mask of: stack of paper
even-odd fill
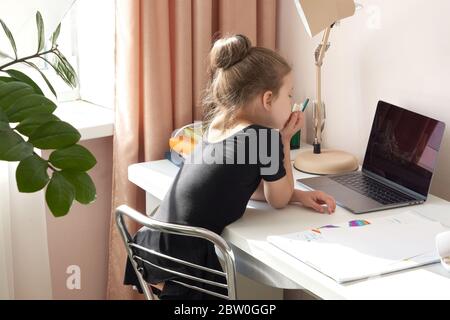
[[[365,220],[353,220],[344,224],[323,226],[319,228],[286,235],[269,236],[268,241],[282,250],[339,282],[347,282],[431,263],[438,262],[439,258],[435,246],[435,235],[448,229],[437,222],[427,219],[412,211],[408,211],[394,216]]]

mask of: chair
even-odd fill
[[[227,295],[212,291],[176,280],[168,280],[191,289],[199,291],[203,293],[224,299],[231,300],[236,300],[236,277],[235,262],[233,252],[225,240],[215,233],[203,228],[175,224],[163,222],[150,218],[158,208],[153,211],[150,216],[146,216],[135,210],[123,204],[115,210],[116,223],[122,237],[129,258],[145,296],[149,300],[155,300],[155,296],[145,280],[137,262],[138,260],[144,263],[183,278],[217,287],[227,289]],[[202,266],[164,254],[148,248],[145,248],[134,243],[132,238],[129,233],[124,220],[125,216],[141,225],[153,230],[173,234],[204,239],[212,243],[222,256],[224,261],[222,264],[223,272]],[[146,260],[133,252],[132,248],[144,251],[149,254],[157,256],[185,266],[224,277],[226,283],[221,283],[179,272],[156,264]]]

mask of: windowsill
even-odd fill
[[[114,110],[96,105],[82,100],[59,103],[57,108],[54,114],[62,120],[68,122],[80,132],[82,141],[106,137],[112,136],[114,131]]]

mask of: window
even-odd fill
[[[78,0],[62,20],[61,33],[59,39],[59,48],[76,70],[79,77],[79,88],[72,90],[59,79],[54,80],[58,88],[54,88],[60,93],[59,101],[69,101],[80,99],[106,107],[112,108],[114,104],[115,54],[115,0]],[[47,73],[52,75],[52,83],[56,74],[51,70]]]
[[[61,31],[58,40],[58,47],[74,68],[79,76],[79,69],[77,43],[78,38],[77,27],[77,14],[79,2],[76,2],[74,6],[67,12],[61,21]],[[54,88],[58,95],[58,102],[72,101],[81,99],[80,93],[81,81],[79,87],[73,89],[64,83],[56,74],[50,65],[40,60],[41,63],[38,65],[45,74]]]
[[[80,84],[80,93],[81,99],[104,106],[110,107],[114,107],[115,67],[115,0],[78,0],[78,5],[76,17],[76,26],[78,37],[78,55]]]
[[[15,37],[20,57],[28,56],[36,52],[37,40],[37,33],[35,23],[35,13],[39,10],[43,16],[47,38],[49,38],[59,22],[61,22],[61,31],[58,41],[59,49],[66,57],[77,72],[79,79],[79,87],[75,89],[70,88],[58,77],[50,65],[39,59],[35,59],[34,63],[40,68],[50,81],[58,94],[58,102],[63,102],[77,100],[83,100],[106,107],[112,108],[114,104],[115,52],[115,0],[43,0],[35,2],[27,0],[0,0],[0,18],[6,22]],[[51,98],[51,94],[42,78],[35,72],[25,66],[13,65],[18,69],[25,69],[45,92],[46,96]],[[1,29],[0,42],[0,48],[12,55],[9,43]],[[61,21],[61,13],[66,13]]]

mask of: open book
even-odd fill
[[[438,222],[429,220],[410,210],[396,215],[381,218],[354,220],[342,224],[322,226],[318,228],[291,234],[269,236],[267,240],[272,244],[296,258],[316,269],[340,283],[350,281],[357,280],[440,261],[435,245],[436,234],[448,230]]]

